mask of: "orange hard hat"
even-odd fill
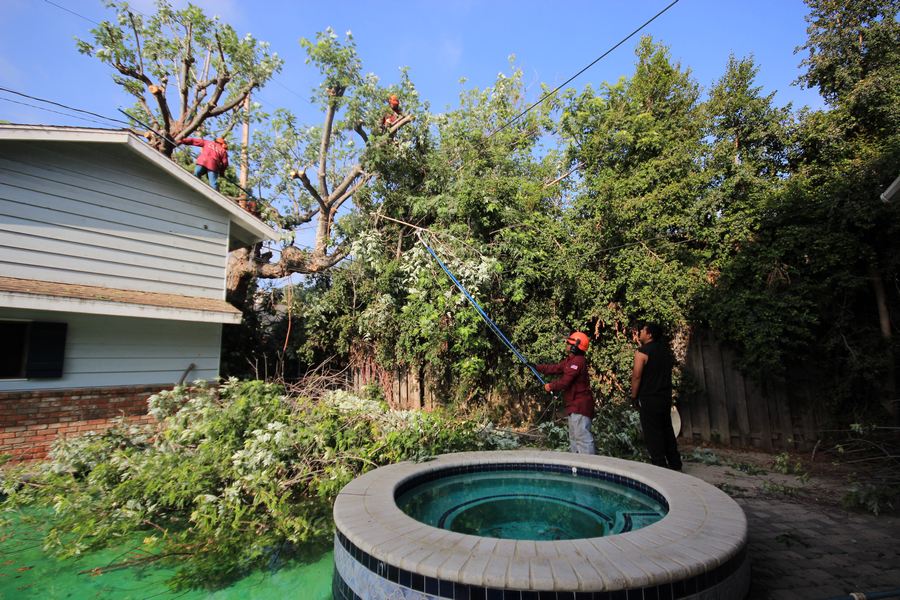
[[[227,141],[222,137],[219,137],[215,138],[215,142],[216,142],[224,146],[227,146]]]
[[[586,351],[589,346],[589,340],[588,336],[584,332],[577,331],[570,334],[566,341],[569,344],[576,347],[582,351]]]
[[[392,94],[389,98],[389,104],[392,106],[398,106],[399,104],[399,100],[397,96]]]

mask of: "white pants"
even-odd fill
[[[596,454],[594,440],[591,433],[591,419],[584,415],[573,413],[568,416],[568,429],[570,445],[570,452],[574,453],[591,454]]]

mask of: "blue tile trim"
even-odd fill
[[[395,567],[373,557],[350,542],[341,531],[336,530],[336,540],[353,558],[377,576],[385,578],[401,586],[429,594],[435,597],[456,600],[487,600],[491,599],[538,600],[670,600],[677,600],[703,591],[724,581],[738,570],[746,559],[746,546],[726,562],[710,571],[682,580],[648,587],[625,590],[594,592],[556,592],[502,589],[467,585],[450,581],[430,578]],[[363,600],[348,587],[335,568],[333,578],[333,600]]]

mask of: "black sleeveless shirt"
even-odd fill
[[[640,347],[638,351],[648,356],[648,360],[643,369],[637,398],[644,399],[655,398],[672,399],[672,372],[674,360],[666,344],[655,340]]]

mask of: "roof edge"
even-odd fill
[[[110,129],[11,124],[0,124],[0,140],[113,143],[123,144],[202,195],[227,212],[232,222],[252,235],[257,237],[257,241],[279,239],[278,232],[241,208],[227,198],[181,168],[172,161],[147,145],[147,143],[127,129]]]

